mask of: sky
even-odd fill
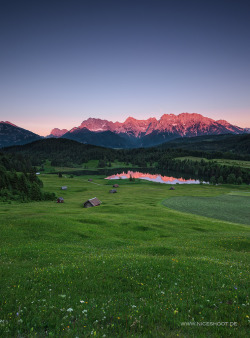
[[[160,118],[163,114],[198,113],[216,120],[222,119],[241,127],[250,127],[250,0],[119,0],[113,1],[105,0],[0,0],[0,121],[9,121],[21,127],[42,135],[48,135],[53,127],[70,129],[80,125],[83,120],[92,117],[122,122],[129,116],[139,119],[146,119],[150,117]]]

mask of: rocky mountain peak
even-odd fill
[[[149,146],[162,143],[173,138],[184,137],[191,137],[205,135],[215,135],[231,133],[234,134],[239,134],[244,133],[244,129],[233,125],[223,120],[216,121],[200,114],[184,112],[178,115],[170,114],[163,114],[159,120],[153,117],[143,120],[138,120],[130,116],[123,122],[114,122],[98,118],[89,118],[83,121],[79,127],[72,128],[66,136],[67,137],[75,139],[79,139],[80,135],[84,135],[84,142],[88,143],[86,131],[92,132],[91,137],[95,137],[93,133],[99,133],[99,137],[104,137],[102,132],[109,132],[105,134],[108,138],[112,137],[117,138],[118,135],[129,144],[138,144],[142,146]]]
[[[68,131],[67,129],[63,129],[55,128],[50,132],[50,136],[51,135],[55,137],[60,137],[67,133]]]
[[[0,121],[0,123],[2,123],[7,124],[12,126],[17,127],[16,125],[8,121]]]

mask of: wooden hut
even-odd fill
[[[57,197],[57,203],[64,203],[64,198],[63,197],[59,197],[58,199]]]
[[[118,184],[114,184],[113,186],[114,188],[118,188],[120,186]]]
[[[175,190],[175,189],[172,185],[169,190]]]
[[[67,190],[67,186],[63,186],[62,185],[61,190]]]
[[[91,199],[90,199],[83,203],[83,207],[85,208],[99,206],[101,203],[101,201],[95,197]]]

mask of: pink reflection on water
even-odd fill
[[[160,183],[171,184],[177,184],[175,183],[184,184],[198,184],[201,182],[198,180],[191,179],[186,180],[181,177],[182,178],[177,178],[165,176],[162,176],[158,174],[153,174],[137,172],[129,171],[126,174],[125,172],[118,174],[112,175],[106,178],[107,179],[127,179],[131,177],[134,178],[142,179]]]

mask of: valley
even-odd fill
[[[116,194],[108,193],[115,181],[104,180],[104,176],[86,176],[62,177],[41,173],[39,177],[43,182],[43,190],[64,197],[64,203],[58,204],[54,201],[19,203],[0,203],[0,218],[1,240],[0,246],[1,274],[1,319],[0,336],[31,336],[35,335],[66,336],[162,336],[232,336],[243,337],[247,335],[249,302],[246,283],[249,273],[249,222],[241,211],[242,203],[249,204],[250,194],[249,186],[224,185],[220,186],[204,185],[178,185],[174,191],[169,190],[169,185],[137,180],[133,182],[121,180]],[[176,208],[172,202],[184,199],[191,199],[215,201],[224,198],[223,213],[230,213],[224,201],[231,198],[235,206],[239,205],[238,219],[220,220],[221,208],[215,209],[211,215],[197,213],[193,210]],[[83,202],[95,196],[102,202],[100,206],[84,209]],[[225,326],[198,326],[204,322],[229,322],[237,324]],[[60,186],[67,186],[67,190],[62,191]],[[233,199],[238,194],[240,199]]]
[[[199,145],[209,140],[186,142],[187,149],[161,146],[152,148],[128,149],[113,149],[84,144],[62,138],[43,139],[27,144],[2,149],[0,153],[0,238],[1,289],[0,306],[1,310],[0,336],[66,336],[109,336],[189,336],[214,337],[229,336],[246,337],[249,323],[247,282],[249,273],[249,226],[250,176],[248,156],[248,138],[243,135],[232,135],[228,144],[231,150],[242,141],[241,152],[215,152],[202,149],[194,150],[193,142]],[[206,180],[209,184],[163,184],[140,179],[138,172],[162,175]],[[107,176],[131,170],[137,172],[136,178],[128,175],[128,179],[108,180]],[[97,207],[84,208],[83,203],[96,197],[102,203]],[[118,184],[115,193],[110,193],[114,184]],[[214,142],[221,144],[221,137]],[[231,325],[220,325],[227,322]]]

